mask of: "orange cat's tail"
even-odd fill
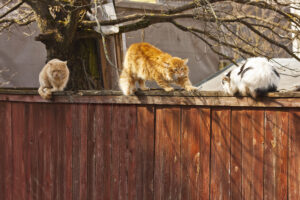
[[[127,71],[127,69],[123,69],[123,70],[120,76],[119,82],[119,86],[124,95],[129,95],[133,94],[135,86],[135,84],[133,80]]]

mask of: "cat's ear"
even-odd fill
[[[67,61],[63,61],[65,65],[66,64],[67,66]]]
[[[185,66],[188,62],[188,58],[184,58],[186,59],[183,59],[184,63]]]

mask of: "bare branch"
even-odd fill
[[[0,7],[1,10],[3,8],[12,2],[12,0],[9,0],[1,6]]]
[[[4,14],[0,15],[0,19],[1,19],[10,13],[18,9],[24,2],[24,0],[22,0],[22,1],[18,3],[11,8],[6,12]]]

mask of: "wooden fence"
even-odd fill
[[[56,200],[63,199],[97,200],[122,199],[150,200],[157,199],[165,200],[170,199],[194,200],[217,199],[263,199],[267,200],[286,199],[295,200],[300,199],[300,110],[297,106],[300,102],[300,97],[293,95],[283,97],[278,94],[263,99],[257,103],[249,98],[221,97],[205,95],[189,97],[185,95],[177,96],[153,96],[127,97],[115,95],[90,96],[80,93],[78,95],[56,96],[53,102],[46,102],[36,95],[27,92],[27,94],[0,93],[0,200],[11,200],[35,199],[39,200],[50,199]],[[240,104],[233,105],[238,100]]]

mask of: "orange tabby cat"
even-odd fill
[[[188,59],[182,59],[177,57],[173,57],[169,54],[163,52],[157,48],[147,43],[137,43],[130,46],[127,51],[125,58],[122,72],[120,76],[119,85],[124,95],[128,95],[132,94],[135,90],[135,83],[138,82],[141,90],[149,90],[145,85],[145,80],[155,80],[159,86],[163,88],[166,91],[171,91],[175,89],[169,85],[172,83],[174,83],[182,87],[188,91],[196,90],[197,88],[193,87],[188,77],[189,70],[187,65]]]
[[[63,91],[68,81],[69,77],[69,70],[67,66],[67,62],[62,61],[58,59],[52,59],[47,63],[41,71],[39,75],[39,79],[40,85],[38,91],[41,97],[45,99],[50,99],[52,95],[52,92],[57,91]]]

